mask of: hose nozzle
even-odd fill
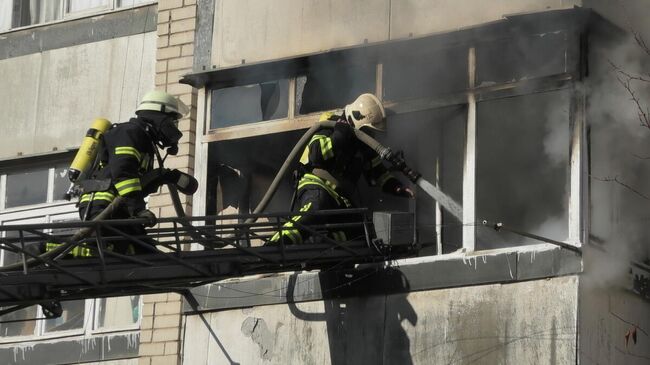
[[[386,148],[387,152],[385,156],[380,156],[391,163],[395,168],[403,173],[411,182],[416,183],[421,176],[421,174],[408,166],[405,161],[403,152],[401,151],[394,152],[389,149],[391,148]]]

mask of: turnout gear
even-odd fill
[[[151,184],[145,185],[146,181],[145,177],[153,170],[153,161],[156,153],[152,131],[154,122],[152,118],[166,118],[167,115],[155,112],[145,112],[136,118],[132,118],[126,123],[116,124],[104,134],[99,157],[98,168],[91,177],[91,183],[84,185],[84,192],[79,199],[79,213],[82,220],[92,219],[106,208],[118,195],[122,197],[124,202],[113,212],[112,219],[136,218],[145,218],[149,220],[148,226],[155,225],[155,215],[146,209],[144,200],[145,196],[155,191],[161,185]],[[107,247],[117,253],[125,254],[146,253],[146,249],[130,242],[110,240]],[[141,224],[119,227],[120,230],[129,235],[142,237],[146,235],[146,231]],[[115,236],[114,232],[106,230],[101,232],[104,237]],[[95,187],[102,190],[91,189]]]
[[[320,121],[336,121],[334,128],[324,128],[314,134],[305,149],[300,160],[300,174],[296,190],[297,206],[291,210],[303,213],[329,209],[341,209],[354,207],[350,199],[362,174],[369,185],[380,187],[383,192],[398,196],[411,196],[408,189],[386,169],[376,152],[356,138],[353,128],[344,115],[328,112],[321,115]],[[271,238],[270,243],[277,243],[283,238],[285,243],[302,243],[311,236],[305,229],[301,229],[299,225],[316,225],[330,223],[347,223],[356,221],[355,217],[338,215],[325,216],[296,215],[283,225],[282,229]],[[360,227],[327,233],[334,239],[339,240],[354,239],[364,234]],[[366,109],[368,120],[372,119],[377,109],[370,112]]]
[[[368,93],[360,95],[353,103],[347,105],[344,112],[346,120],[358,129],[366,127],[381,131],[385,131],[385,111],[381,102],[375,95]]]

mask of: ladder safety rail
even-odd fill
[[[20,306],[58,301],[187,290],[198,285],[239,276],[297,270],[330,268],[343,263],[363,263],[384,261],[413,254],[412,248],[391,248],[375,244],[370,234],[367,209],[343,209],[315,212],[289,212],[191,217],[159,218],[157,226],[146,231],[146,235],[131,234],[125,227],[146,222],[140,219],[126,219],[8,225],[0,226],[0,231],[11,233],[0,240],[0,249],[20,255],[23,259],[0,268],[0,306]],[[277,244],[265,245],[268,240],[296,215],[329,217],[332,222],[337,214],[355,218],[353,222],[306,225],[294,221],[294,227],[309,233],[313,238],[300,245],[288,245],[281,239]],[[360,227],[363,235],[344,241],[338,241],[328,237],[328,231]],[[126,243],[139,247],[142,255],[127,255],[112,251],[107,247],[116,242]],[[44,242],[60,242],[65,249],[54,255],[35,251],[34,246],[44,246]],[[72,258],[68,253],[80,245],[92,252],[90,257]],[[74,233],[55,232],[62,229],[78,231]],[[252,217],[259,219],[253,223],[245,222]],[[88,231],[96,233],[89,236]]]

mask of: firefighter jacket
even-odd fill
[[[80,198],[80,204],[92,201],[100,201],[106,204],[111,202],[118,195],[124,198],[125,205],[130,215],[134,215],[145,209],[144,198],[148,192],[144,191],[141,180],[142,176],[153,168],[153,163],[155,147],[147,130],[147,123],[140,117],[130,119],[127,123],[116,124],[104,134],[103,141],[99,157],[99,168],[91,178],[98,180],[110,181],[110,188],[102,191],[87,191]]]
[[[379,186],[384,193],[396,194],[398,188],[402,187],[401,182],[386,169],[377,153],[368,146],[357,139],[351,126],[341,121],[333,128],[324,128],[313,135],[304,151],[300,161],[305,172],[299,182],[298,187],[317,184],[329,192],[337,192],[341,195],[349,197],[356,186],[357,182],[362,174],[369,186]],[[332,115],[329,120],[338,120],[340,116]],[[322,183],[317,182],[322,179]]]

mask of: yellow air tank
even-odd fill
[[[68,170],[68,176],[71,182],[76,182],[83,173],[86,173],[93,163],[98,152],[99,143],[102,135],[111,127],[111,123],[109,120],[102,118],[98,118],[93,121],[90,129],[88,130],[76,155],[71,165]]]

